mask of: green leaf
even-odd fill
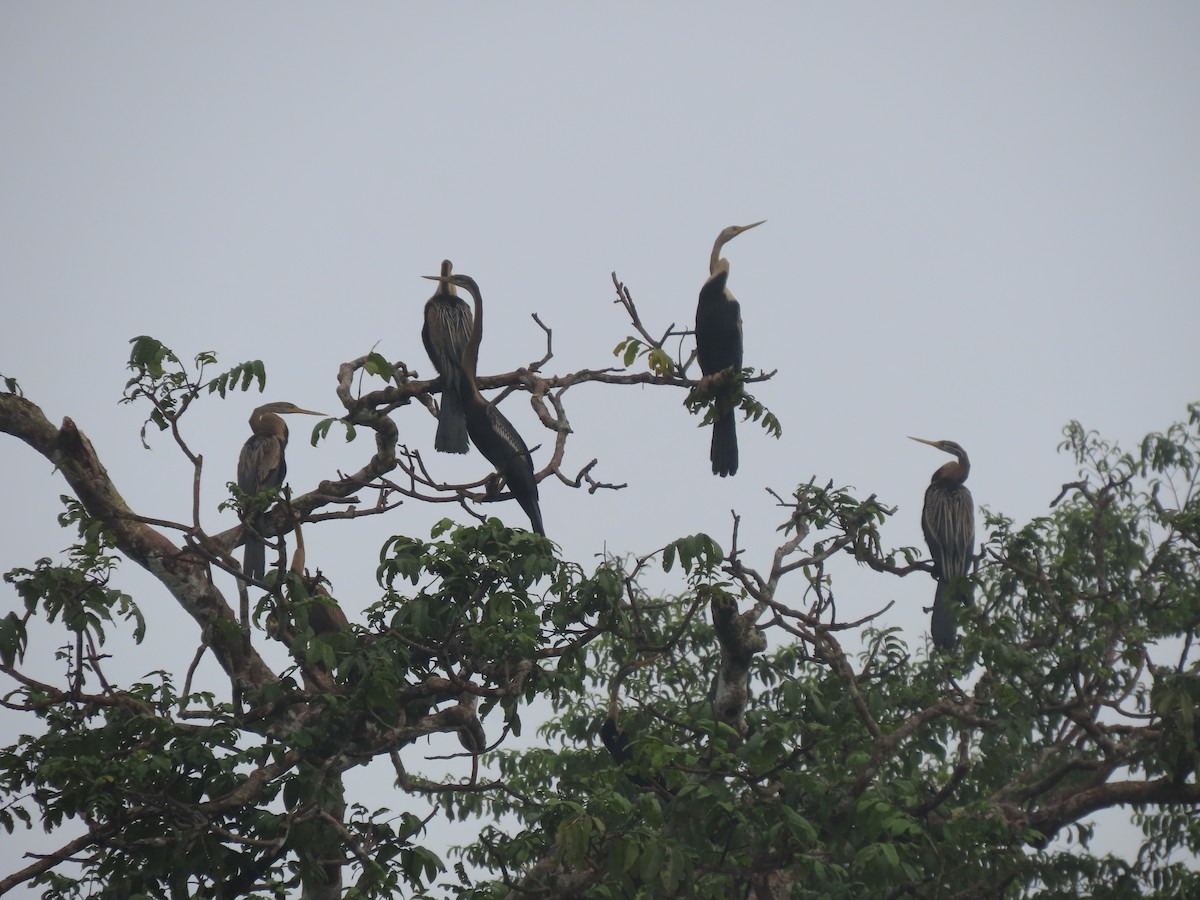
[[[384,380],[390,382],[394,380],[394,369],[391,363],[379,353],[373,351],[367,355],[363,368],[370,374],[380,377]]]
[[[208,393],[218,393],[222,398],[226,397],[227,391],[233,386],[244,393],[257,380],[260,394],[265,387],[266,374],[264,365],[261,360],[252,360],[236,365],[226,372],[212,379],[207,386]],[[215,355],[211,361],[216,362]]]
[[[665,375],[670,374],[673,369],[673,362],[669,354],[662,349],[656,347],[649,351],[647,361],[650,369],[655,372],[661,375]]]
[[[321,440],[327,437],[329,431],[334,423],[339,423],[343,425],[345,430],[345,442],[350,443],[358,436],[355,428],[347,419],[330,417],[320,420],[314,425],[310,438],[310,445],[316,447]]]
[[[631,366],[638,356],[642,346],[642,342],[633,337],[629,337],[614,350],[614,355],[618,355],[623,349],[623,365],[627,367]]]
[[[148,336],[142,335],[129,340],[132,345],[129,363],[129,368],[137,370],[144,370],[152,379],[158,379],[163,377],[165,371],[163,361],[177,361],[173,353],[159,341]]]
[[[10,612],[0,620],[0,660],[6,666],[12,667],[18,660],[23,660],[28,638],[23,620],[14,612]]]

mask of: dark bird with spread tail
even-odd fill
[[[443,381],[443,385],[434,446],[437,451],[449,453],[467,453],[469,448],[468,437],[462,399],[465,389],[465,379],[462,372],[462,360],[472,329],[472,312],[466,301],[457,296],[456,286],[450,280],[441,280],[434,294],[425,304],[422,339],[428,355]],[[451,260],[443,260],[441,268],[441,277],[446,279],[453,273]]]
[[[735,374],[743,366],[743,338],[740,305],[726,286],[730,268],[728,260],[720,256],[720,251],[728,241],[745,231],[763,224],[763,220],[748,225],[728,227],[722,230],[715,241],[710,259],[710,276],[700,291],[696,314],[696,336],[697,358],[703,375],[712,376],[729,368]],[[738,451],[735,420],[737,401],[737,387],[722,390],[716,399],[717,416],[714,422],[710,453],[713,474],[723,477],[736,474],[738,467]]]
[[[932,446],[956,457],[955,461],[945,463],[936,470],[925,493],[922,515],[922,529],[931,554],[937,584],[931,620],[931,635],[935,646],[941,650],[951,650],[957,645],[956,604],[972,605],[973,591],[968,576],[974,552],[974,513],[972,496],[965,483],[970,471],[970,464],[966,451],[956,442],[945,440],[935,441],[912,437],[916,441]]]
[[[272,402],[256,408],[249,418],[252,434],[242,447],[239,457],[237,471],[237,486],[247,498],[247,505],[252,511],[245,521],[248,527],[244,545],[243,573],[247,578],[261,580],[265,573],[265,547],[261,535],[265,522],[265,509],[256,509],[252,499],[263,491],[281,486],[287,473],[285,450],[288,440],[288,428],[281,415],[287,414],[326,415],[319,412],[303,409],[290,402]]]
[[[422,277],[463,288],[473,297],[474,317],[469,338],[462,357],[463,390],[461,396],[467,431],[471,441],[502,477],[512,494],[529,517],[533,531],[545,535],[539,504],[538,487],[531,456],[526,444],[509,420],[493,405],[488,403],[479,391],[477,383],[477,366],[483,328],[483,308],[480,290],[473,278],[459,274]]]

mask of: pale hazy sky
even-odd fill
[[[815,474],[902,507],[884,538],[920,546],[918,510],[930,472],[946,458],[904,437],[954,438],[971,452],[975,501],[1022,519],[1041,513],[1074,469],[1054,448],[1069,418],[1128,445],[1179,418],[1200,393],[1197,336],[1200,332],[1200,7],[1190,3],[822,4],[545,4],[0,4],[0,297],[0,370],[56,421],[69,414],[91,438],[126,500],[145,515],[186,520],[192,482],[185,461],[162,436],[145,452],[136,434],[144,411],[119,405],[130,337],[151,333],[185,357],[215,349],[225,365],[260,356],[269,368],[267,393],[204,402],[190,418],[189,439],[205,457],[204,514],[214,532],[234,521],[217,511],[255,404],[283,399],[336,413],[336,366],[371,349],[429,371],[418,332],[430,274],[444,256],[480,281],[489,315],[480,371],[507,371],[541,357],[544,344],[532,312],[554,329],[553,373],[612,364],[611,350],[630,330],[613,303],[610,270],[627,282],[651,331],[691,323],[713,238],[724,225],[769,220],[729,245],[730,287],[743,304],[747,364],[779,374],[755,393],[784,423],[781,441],[741,424],[741,474],[725,481],[709,475],[707,441],[673,390],[585,386],[568,392],[570,469],[599,457],[594,476],[631,487],[591,496],[547,481],[541,488],[546,529],[568,557],[587,564],[598,551],[649,551],[680,535],[704,530],[728,546],[731,508],[741,514],[747,565],[767,566],[781,516],[764,488],[785,493]],[[372,577],[381,539],[396,532],[421,536],[452,507],[406,505],[382,520],[310,529],[310,559],[327,573],[352,619],[379,595]],[[70,542],[54,523],[64,483],[26,446],[0,439],[7,521],[0,570],[28,564]],[[888,620],[922,641],[931,582],[864,577],[844,561],[838,610],[849,619],[896,599]],[[129,663],[135,676],[194,649],[191,624],[139,570],[120,575],[161,630]],[[299,490],[364,462],[371,443],[309,445],[295,424],[288,479]],[[520,396],[503,406],[543,462],[552,441]],[[403,440],[430,449],[435,422],[416,406],[396,412]],[[451,459],[427,453],[447,481],[486,473],[482,458]],[[20,835],[0,849],[3,870],[30,844]],[[510,503],[488,511],[523,527],[523,513]],[[17,602],[4,584],[0,609]]]

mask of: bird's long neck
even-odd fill
[[[710,275],[715,275],[719,268],[723,268],[727,274],[730,267],[728,261],[720,257],[720,253],[726,243],[734,237],[738,232],[734,229],[725,229],[716,239],[710,257]]]
[[[257,435],[278,437],[286,443],[288,436],[288,429],[284,420],[274,413],[257,408],[250,417],[250,424],[252,432]]]
[[[296,521],[294,530],[297,544],[293,557],[291,565],[291,571],[296,574],[304,576],[305,554],[305,549],[301,526],[299,521]]]
[[[469,383],[477,395],[478,393],[476,379],[478,356],[482,338],[483,324],[483,308],[481,295],[477,287],[469,286],[467,289],[472,296],[474,308],[474,314],[470,336],[463,354],[462,361],[463,369]]]
[[[710,276],[716,274],[719,268],[723,268],[727,274],[729,267],[728,260],[720,258],[720,252],[726,241],[720,238],[718,238],[714,245],[710,258]]]
[[[966,481],[970,471],[970,462],[965,452],[956,455],[956,461],[946,463],[935,472],[932,481],[949,485],[961,485]]]

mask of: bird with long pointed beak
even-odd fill
[[[262,534],[265,523],[265,509],[257,509],[250,499],[266,490],[281,487],[287,471],[285,452],[289,437],[287,425],[280,416],[288,414],[300,414],[322,416],[326,414],[301,408],[290,402],[274,402],[260,406],[253,411],[249,420],[252,433],[241,449],[237,469],[237,483],[252,510],[245,520],[248,527],[244,542],[243,574],[249,579],[261,580],[265,574],[265,547]]]
[[[728,260],[719,255],[723,246],[738,235],[766,222],[762,220],[748,225],[727,227],[720,232],[714,244],[710,259],[710,275],[700,291],[696,314],[696,336],[697,358],[703,375],[712,376],[725,370],[740,371],[743,365],[743,337],[740,305],[726,286],[730,268]],[[717,414],[714,421],[710,452],[713,473],[723,477],[736,474],[739,465],[735,418],[738,391],[735,386],[725,390],[716,398]]]
[[[974,552],[974,514],[972,494],[965,484],[970,471],[970,463],[966,451],[956,442],[945,440],[936,441],[910,437],[915,441],[934,447],[957,458],[936,469],[925,493],[922,515],[922,528],[932,558],[937,585],[931,619],[931,636],[936,647],[942,650],[951,650],[957,645],[957,604],[970,605],[973,601],[973,590],[968,576]]]
[[[421,277],[462,288],[472,295],[474,303],[474,316],[470,335],[462,357],[463,390],[460,395],[469,439],[494,467],[528,516],[534,532],[545,535],[540,509],[537,482],[530,452],[524,441],[509,420],[493,405],[488,403],[479,391],[477,381],[477,366],[483,328],[483,306],[479,286],[470,276],[457,274]]]
[[[449,453],[467,453],[469,449],[468,435],[462,397],[465,390],[465,379],[462,372],[462,359],[472,330],[472,312],[466,301],[457,296],[455,285],[449,281],[441,281],[432,297],[425,304],[422,340],[431,361],[442,378],[443,385],[434,446],[437,451]],[[441,277],[446,278],[452,274],[452,262],[444,259],[441,268]]]

